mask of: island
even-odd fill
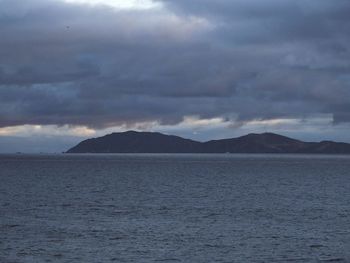
[[[97,138],[88,139],[81,142],[67,151],[66,153],[160,153],[282,153],[289,153],[293,154],[297,153],[314,154],[350,154],[350,144],[330,141],[314,142],[307,142],[272,133],[250,134],[241,137],[203,142],[187,139],[177,136],[164,134],[156,132],[148,132],[126,131],[128,132],[114,133]]]

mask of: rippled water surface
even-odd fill
[[[270,155],[27,155],[1,155],[0,160],[0,263],[28,262],[32,263],[53,262],[253,262],[350,262],[350,157],[342,156]]]

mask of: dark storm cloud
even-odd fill
[[[53,0],[0,0],[0,127],[25,124],[87,125],[91,127],[105,127],[122,124],[157,120],[167,124],[175,124],[187,115],[198,115],[203,118],[221,117],[241,120],[264,119],[287,117],[306,117],[310,114],[326,113],[334,115],[335,122],[350,122],[350,53],[348,45],[350,38],[350,1],[310,0],[262,0],[219,0],[163,1],[164,10],[115,10],[104,6],[75,5]]]

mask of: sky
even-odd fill
[[[308,141],[332,140],[350,142],[350,0],[102,0],[0,0],[0,152],[62,152],[84,139],[127,130],[154,131],[178,135],[202,141],[213,139],[235,137],[249,133],[273,132]]]

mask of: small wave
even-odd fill
[[[320,259],[321,262],[345,262],[345,259],[343,258],[330,258],[326,259]]]

